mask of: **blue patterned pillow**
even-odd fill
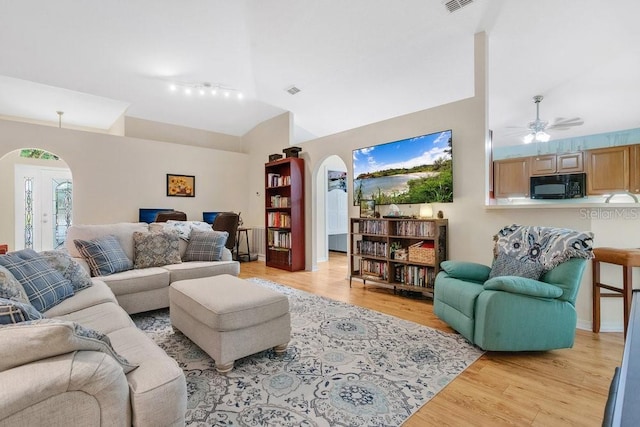
[[[30,302],[38,311],[43,312],[58,304],[64,300],[74,295],[74,292],[70,282],[54,269],[39,255],[34,251],[30,249],[23,250],[9,253],[4,255],[0,255],[0,264],[9,270],[14,277],[20,282],[26,292]]]
[[[123,271],[129,270],[133,268],[133,262],[129,259],[115,236],[111,235],[108,235],[87,241],[78,239],[74,240],[74,244],[80,253],[87,262],[90,268],[92,276],[104,276]]]
[[[228,232],[224,231],[202,231],[192,230],[190,237],[189,242],[184,255],[184,261],[219,261],[222,255],[222,251],[228,238]]]
[[[503,253],[499,252],[498,257],[494,260],[489,277],[489,279],[500,276],[518,276],[538,280],[544,272],[544,266],[540,263],[528,260],[521,260]]]
[[[3,298],[0,298],[0,324],[13,324],[33,320],[43,319],[42,315],[30,304]]]
[[[50,266],[62,274],[67,279],[71,282],[74,292],[90,287],[92,283],[89,273],[64,250],[52,250],[39,253],[47,262]]]
[[[2,266],[0,266],[0,298],[4,298],[22,302],[29,303],[29,300],[25,290],[18,280],[13,276],[9,270]]]

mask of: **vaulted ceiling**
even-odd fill
[[[640,28],[635,21],[640,14],[639,2],[624,0],[613,3],[594,0],[476,0],[450,14],[442,0],[272,0],[98,1],[0,0],[0,116],[58,122],[56,111],[64,111],[64,123],[107,130],[122,115],[241,136],[262,121],[291,110],[300,140],[315,138],[473,96],[473,35],[486,30],[489,40],[489,123],[496,145],[514,145],[522,142],[511,126],[524,126],[535,117],[534,95],[545,95],[540,114],[545,119],[580,116],[585,124],[552,137],[567,137],[640,127]],[[205,83],[243,91],[243,98],[184,93],[185,86]],[[293,84],[301,91],[293,96],[286,91]],[[178,82],[178,91],[172,92],[168,87]]]

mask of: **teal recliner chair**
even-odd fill
[[[592,233],[555,228],[513,225],[502,229],[496,236],[496,255],[492,267],[470,262],[458,261],[445,261],[441,263],[442,270],[436,277],[434,289],[434,311],[436,315],[474,344],[487,351],[539,351],[573,347],[577,318],[575,302],[587,260],[592,257]]]

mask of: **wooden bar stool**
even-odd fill
[[[640,267],[640,249],[621,249],[615,248],[604,247],[593,249],[594,257],[592,261],[593,289],[593,321],[592,330],[597,333],[600,329],[600,297],[623,297],[624,324],[624,335],[626,339],[627,327],[631,308],[633,284],[632,283],[632,267]],[[600,262],[608,263],[622,266],[623,270],[623,287],[619,288],[606,284],[600,283]],[[599,288],[603,288],[613,292],[601,293]]]

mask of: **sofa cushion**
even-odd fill
[[[89,265],[92,276],[104,276],[115,273],[132,269],[133,265],[132,261],[127,257],[118,240],[114,235],[108,235],[88,241],[79,239],[73,241],[78,250]]]
[[[77,262],[64,250],[51,250],[40,252],[40,253],[51,267],[61,273],[64,277],[70,281],[75,293],[92,285],[91,277],[83,267]]]
[[[97,279],[92,279],[93,283],[92,287],[75,293],[73,297],[65,300],[43,313],[48,318],[61,316],[96,305],[101,304],[106,302],[117,303],[116,298],[110,288],[104,282]]]
[[[0,255],[0,264],[9,270],[14,277],[18,280],[23,287],[28,297],[30,302],[38,311],[43,312],[56,305],[74,294],[73,288],[70,282],[48,264],[44,258],[31,249],[26,249],[9,253],[4,255]]]
[[[534,297],[545,298],[557,298],[563,294],[563,290],[560,288],[554,285],[527,278],[510,276],[504,276],[502,277],[495,277],[485,282],[483,286],[485,290],[497,290]]]
[[[463,261],[448,260],[441,262],[440,266],[450,277],[463,280],[468,280],[481,283],[487,280],[490,274],[491,268],[485,265],[473,262]]]
[[[182,262],[180,255],[179,244],[179,238],[177,232],[133,232],[134,249],[135,253],[134,258],[134,269],[164,266],[164,265],[180,263]]]
[[[228,237],[228,232],[224,231],[201,231],[193,230],[191,234],[187,248],[184,257],[184,261],[219,261],[221,258],[223,246],[224,247]]]
[[[519,259],[501,252],[500,251],[493,263],[489,277],[489,279],[500,276],[518,276],[538,280],[544,272],[544,266],[540,263],[524,259]]]
[[[81,258],[81,255],[73,242],[75,239],[90,240],[108,235],[115,235],[128,258],[134,260],[134,248],[132,234],[135,231],[149,231],[149,226],[145,223],[115,223],[113,224],[89,225],[72,225],[68,230],[65,245],[71,256],[75,258]]]
[[[42,318],[42,316],[31,304],[2,298],[0,298],[0,324],[13,324],[33,320],[37,320]]]
[[[184,373],[175,360],[169,357],[147,336],[135,327],[118,330],[109,334],[113,347],[130,361],[139,365],[137,369],[127,374],[132,412],[132,424],[143,426],[181,426],[185,423],[183,418],[175,419],[178,414],[184,414],[187,409],[187,394]]]
[[[142,269],[135,269],[100,277],[100,279],[106,283],[117,297],[121,295],[135,293],[162,288],[169,286],[170,281],[170,276],[167,270],[163,267],[151,267]]]
[[[238,276],[241,267],[237,261],[217,261],[213,262],[205,261],[191,261],[180,264],[168,265],[161,268],[168,270],[170,274],[170,282],[172,283],[181,280],[193,279],[218,275],[223,274],[228,274]]]
[[[14,300],[26,303],[30,303],[28,297],[24,288],[11,272],[4,267],[0,265],[0,298],[5,298]]]
[[[121,365],[125,373],[127,373],[138,367],[130,363],[113,349],[107,336],[99,332],[83,326],[77,323],[56,319],[41,319],[14,325],[0,327],[0,371],[8,369],[38,360],[56,356],[80,350],[99,351],[110,355]]]
[[[132,326],[133,322],[126,312],[117,303],[109,302],[105,302],[60,316],[57,316],[58,319],[75,322],[103,333],[108,334],[116,330]]]

